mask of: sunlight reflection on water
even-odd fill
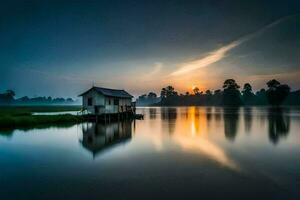
[[[216,193],[214,188],[223,188],[231,198],[257,198],[262,191],[267,197],[282,199],[288,192],[291,197],[300,197],[296,186],[300,179],[300,137],[299,133],[300,127],[299,108],[291,108],[275,109],[260,107],[230,108],[208,107],[178,107],[158,108],[152,107],[148,108],[138,108],[137,112],[145,115],[145,119],[140,121],[125,121],[117,123],[103,124],[86,123],[61,127],[53,127],[37,129],[9,130],[0,130],[0,163],[3,173],[0,174],[0,191],[5,200],[14,191],[17,196],[32,198],[39,196],[35,191],[42,191],[47,195],[58,197],[62,194],[70,198],[80,199],[87,192],[95,199],[101,195],[118,199],[124,196],[119,196],[120,192],[128,198],[132,198],[137,193],[154,197],[163,193],[178,198],[187,193],[189,197],[194,197],[200,192],[205,197],[222,197],[224,192]],[[56,184],[65,185],[63,189],[56,188]],[[122,185],[122,188],[112,188],[111,185]],[[28,182],[27,187],[19,187],[24,182]],[[94,190],[94,185],[102,186],[98,190]],[[5,184],[8,180],[12,184]],[[135,192],[130,192],[133,187]]]

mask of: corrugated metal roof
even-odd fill
[[[92,87],[92,88],[78,96],[82,96],[88,92],[92,90],[94,90],[100,93],[105,96],[115,97],[122,98],[132,98],[134,97],[124,90],[114,89],[113,89],[98,87]]]

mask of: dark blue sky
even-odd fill
[[[257,89],[265,87],[264,83],[271,78],[276,78],[291,85],[293,89],[300,89],[299,77],[300,73],[300,1],[176,1],[172,1],[6,1],[0,1],[0,90],[14,89],[18,96],[29,95],[75,96],[85,89],[94,84],[106,87],[123,88],[136,95],[151,90],[158,92],[161,87],[171,84],[181,91],[189,90],[196,85],[203,89],[209,88],[216,89],[220,88],[224,79],[229,78],[236,78],[241,85],[248,80]]]

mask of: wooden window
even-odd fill
[[[108,105],[111,105],[111,99],[108,99]]]
[[[114,105],[119,105],[119,99],[114,99]]]
[[[92,98],[90,98],[92,97],[88,98],[88,106],[92,106]]]

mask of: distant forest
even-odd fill
[[[156,96],[158,95],[157,94],[153,92],[149,92],[148,94],[144,94],[138,97],[136,101],[136,105],[139,106],[147,106],[155,104],[160,102],[161,100],[161,98]]]
[[[19,98],[16,99],[15,96],[16,95],[14,91],[12,90],[7,90],[6,92],[2,93],[0,93],[0,105],[58,105],[73,104],[79,103],[71,98],[55,98],[48,96],[50,97],[36,97],[30,98],[27,96],[26,96]]]
[[[159,99],[154,92],[150,92],[151,95],[144,95],[140,96],[137,100],[137,105],[160,106],[199,106],[203,105],[216,106],[226,106],[259,105],[271,105],[275,106],[284,105],[300,105],[300,90],[295,91],[291,92],[289,86],[285,84],[282,84],[278,81],[274,79],[267,82],[267,89],[261,89],[255,93],[253,92],[252,87],[249,83],[244,84],[243,88],[241,89],[234,79],[228,79],[224,81],[222,88],[214,91],[208,90],[204,92],[199,90],[199,88],[195,87],[191,95],[188,91],[184,94],[179,94],[172,86],[168,86],[162,89]]]

